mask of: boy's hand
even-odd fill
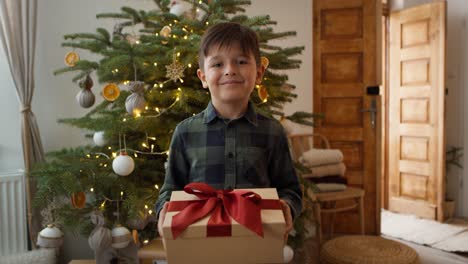
[[[167,210],[168,206],[168,202],[165,202],[162,209],[161,210],[159,215],[158,224],[158,232],[161,238],[162,236],[163,238],[163,223]]]
[[[291,211],[289,205],[285,202],[286,201],[279,199],[285,219],[286,225],[284,237],[284,241],[286,245],[288,238],[288,236],[289,232],[291,231],[293,227],[292,216]]]

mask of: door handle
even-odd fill
[[[362,108],[361,113],[364,113],[369,112],[371,116],[370,115],[371,121],[371,127],[374,128],[375,128],[376,120],[376,112],[377,114],[376,102],[375,98],[372,98],[371,101],[371,107],[367,109],[363,109]]]

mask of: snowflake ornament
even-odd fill
[[[175,82],[183,77],[184,77],[184,71],[186,67],[181,63],[179,62],[174,58],[173,62],[169,65],[166,66],[166,70],[167,70],[166,74],[166,78],[168,78],[174,81]]]

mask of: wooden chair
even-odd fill
[[[333,235],[333,224],[335,216],[335,213],[357,209],[360,223],[360,228],[361,234],[365,234],[364,217],[364,190],[352,187],[347,187],[345,190],[332,192],[315,193],[310,189],[306,191],[308,196],[313,200],[313,206],[314,216],[316,223],[316,233],[319,250],[322,243],[322,214],[331,214],[330,235]],[[329,141],[323,135],[317,134],[296,134],[294,135],[289,135],[288,138],[292,159],[297,162],[299,158],[305,152],[313,147],[330,149]],[[347,200],[351,201],[344,206],[337,206],[337,202],[343,201]],[[302,174],[301,177],[310,177],[310,174]],[[314,142],[314,139],[319,139],[319,142]]]

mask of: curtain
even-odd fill
[[[30,176],[29,172],[33,164],[44,160],[44,152],[36,119],[32,111],[31,106],[34,90],[34,65],[36,38],[37,0],[0,0],[0,37],[9,65],[10,70],[16,87],[17,96],[21,106],[19,113],[22,119],[21,126],[23,155],[25,168],[28,218],[28,226],[32,248],[35,248],[35,241],[40,223],[39,224],[40,216],[33,214],[31,203],[34,188],[34,184]]]

